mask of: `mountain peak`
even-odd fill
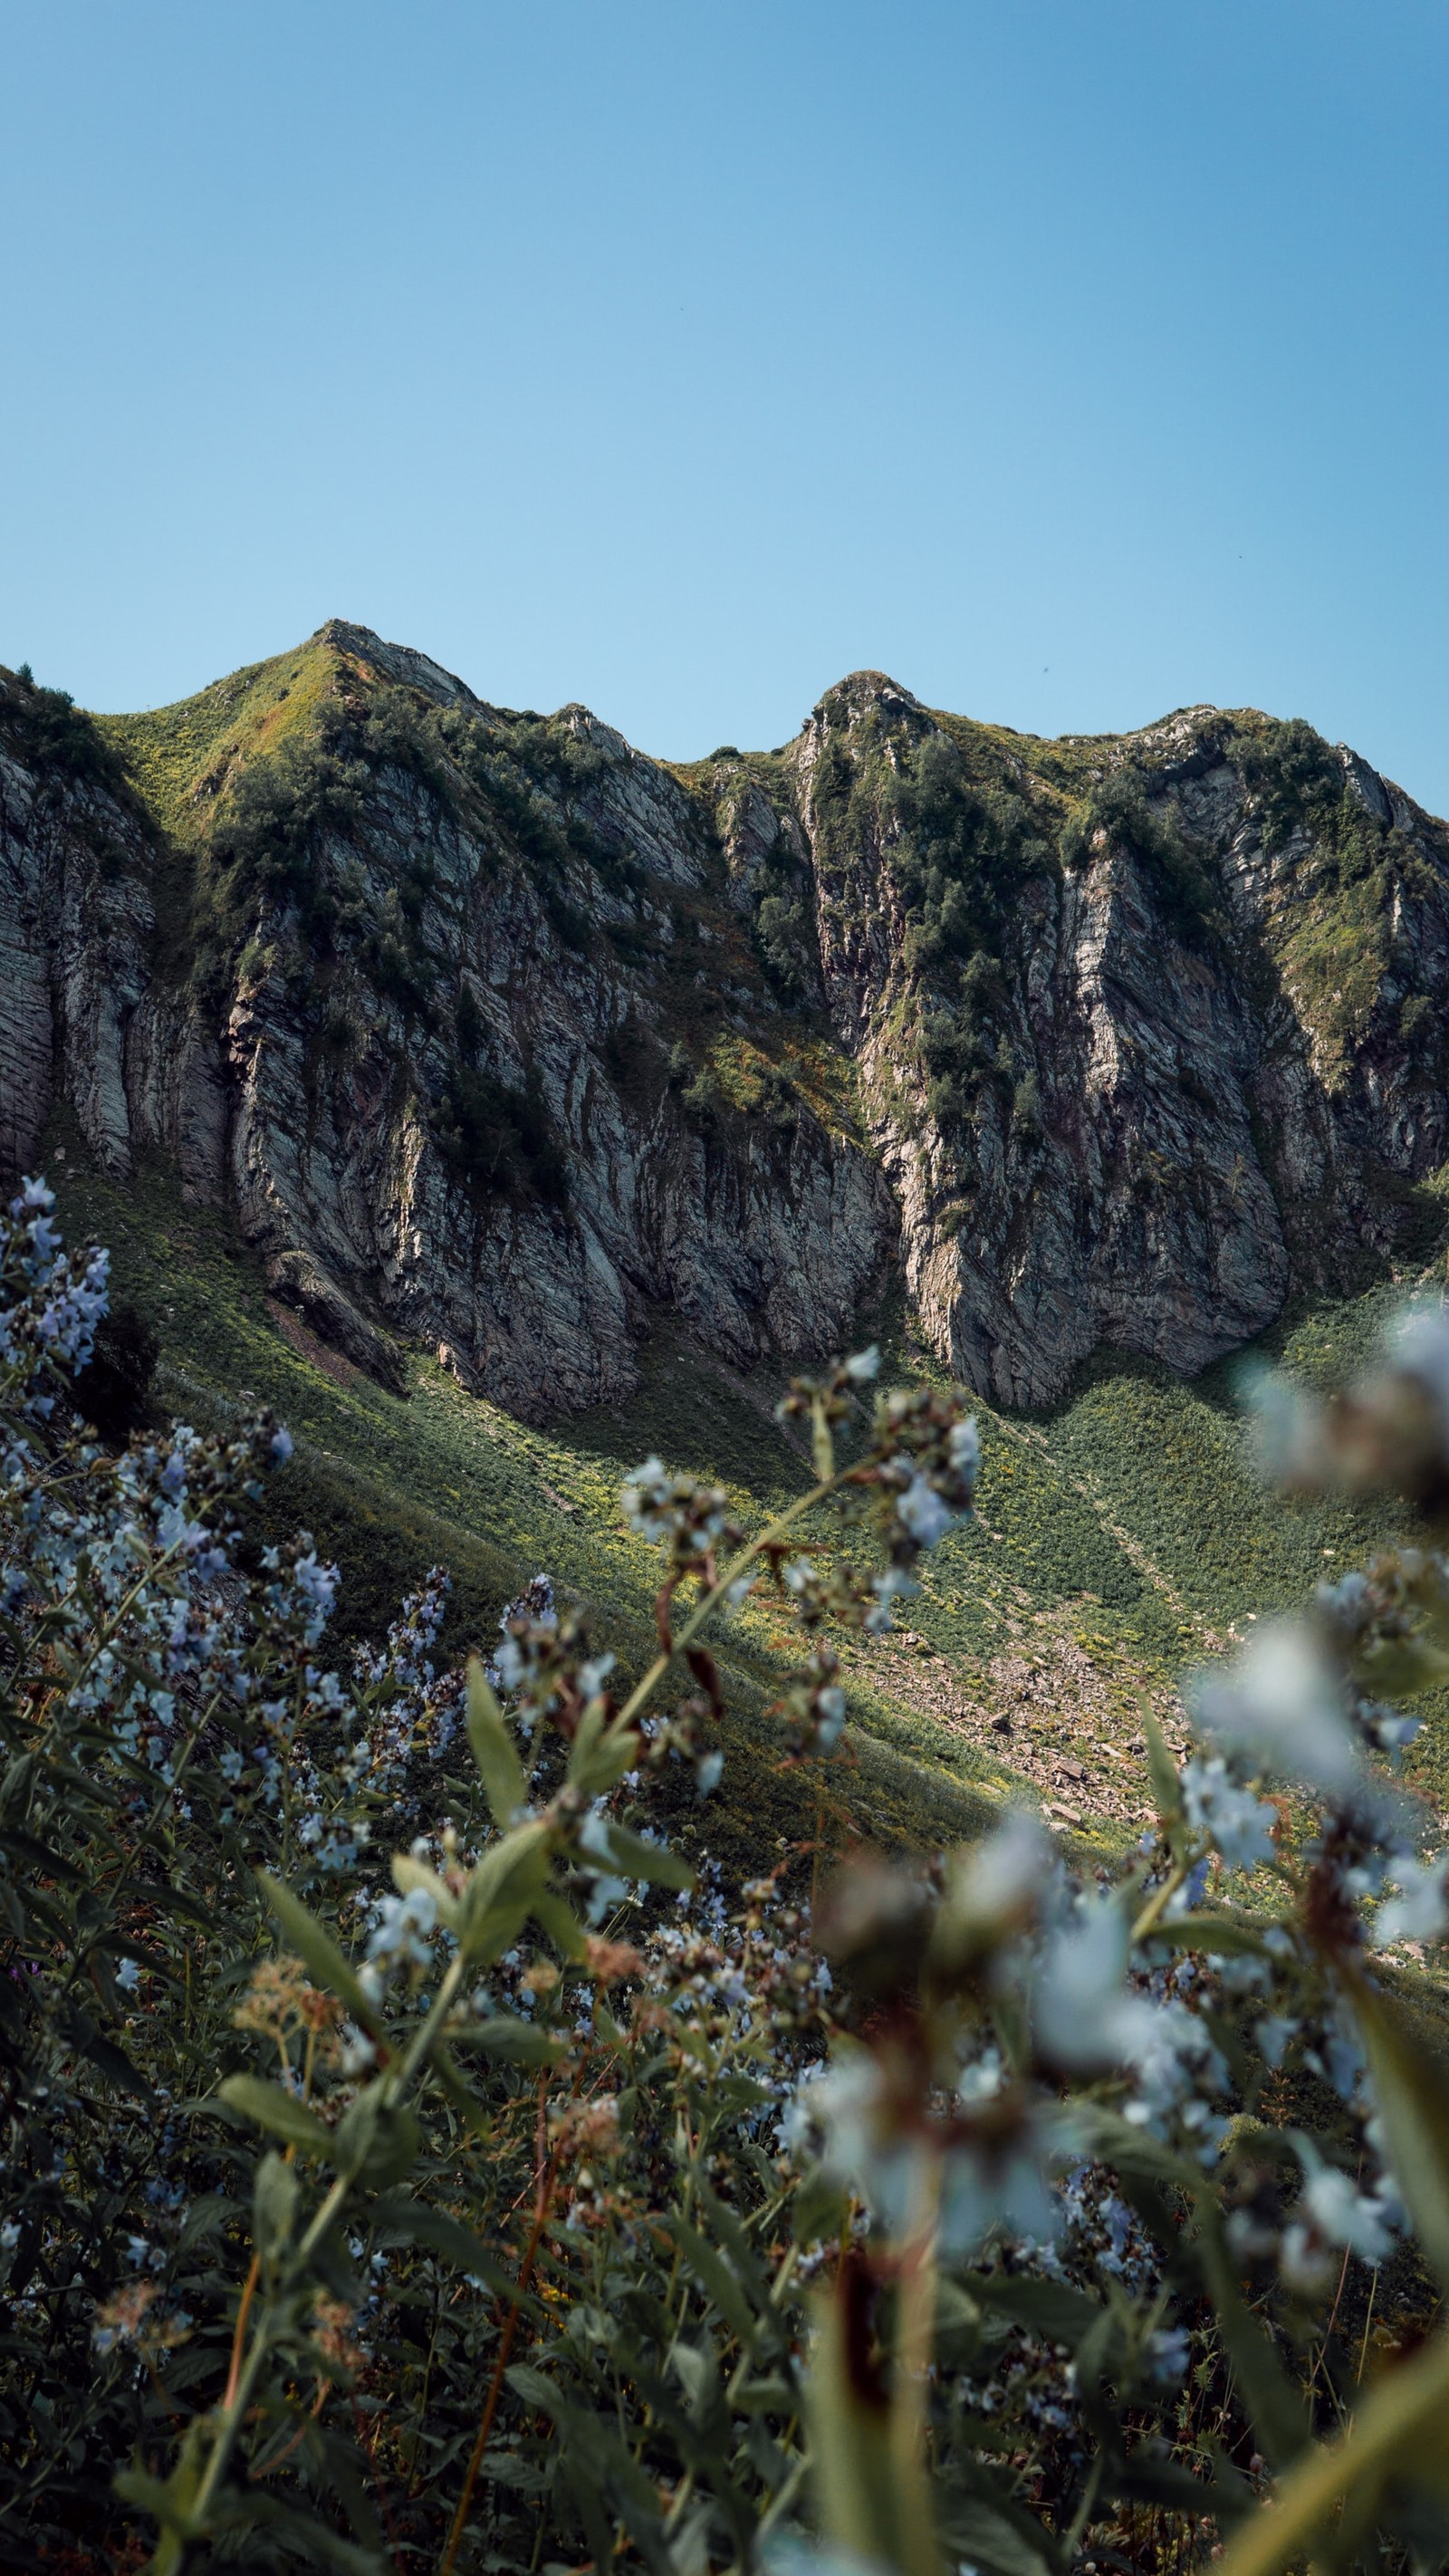
[[[386,641],[370,628],[337,618],[328,619],[308,641],[351,656],[398,683],[412,685],[446,704],[480,704],[466,683],[427,656],[409,647]]]
[[[1051,1403],[1098,1346],[1193,1370],[1264,1329],[1286,1297],[1358,1278],[1365,1259],[1413,1259],[1449,1143],[1449,833],[1303,722],[1188,706],[1131,735],[1028,737],[929,708],[884,671],[855,670],[823,693],[789,759],[654,763],[578,702],[547,717],[488,706],[434,659],[335,618],[306,643],[146,716],[82,718],[16,689],[4,699],[6,865],[19,868],[14,959],[0,997],[0,1163],[25,1169],[62,1086],[93,1154],[118,1176],[158,1148],[174,1153],[188,1190],[233,1212],[279,1299],[356,1364],[377,1368],[380,1328],[441,1354],[463,1382],[525,1412],[612,1401],[635,1382],[635,1345],[654,1310],[674,1311],[733,1367],[838,1348],[894,1261],[939,1362],[1007,1403]]]
[[[876,709],[890,716],[906,713],[923,715],[927,712],[921,701],[888,674],[875,669],[862,669],[851,673],[825,692],[812,710],[811,721],[816,723],[833,719],[857,722]]]

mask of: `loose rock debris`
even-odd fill
[[[953,1735],[977,1743],[996,1768],[1007,1766],[1054,1823],[1074,1827],[1093,1821],[1125,1825],[1150,1822],[1154,1814],[1141,1718],[1142,1705],[1149,1705],[1174,1749],[1186,1749],[1187,1731],[1174,1689],[1140,1672],[1116,1646],[1083,1643],[1081,1605],[1070,1604],[1019,1619],[1009,1648],[986,1661],[961,1668],[913,1631],[896,1631],[871,1654],[869,1671],[877,1688]]]

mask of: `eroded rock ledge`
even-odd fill
[[[231,1203],[281,1297],[356,1365],[395,1375],[402,1343],[434,1349],[468,1386],[533,1416],[625,1395],[652,1312],[671,1310],[735,1367],[835,1348],[898,1260],[927,1341],[966,1380],[1010,1405],[1049,1402],[1099,1345],[1149,1355],[1189,1373],[1263,1329],[1294,1285],[1346,1286],[1411,1238],[1418,1186],[1445,1161],[1449,866],[1445,829],[1352,754],[1298,728],[1196,708],[1132,738],[1045,743],[931,713],[883,674],[860,673],[827,694],[783,751],[668,768],[576,706],[546,720],[488,707],[427,658],[337,623],[299,649],[154,718],[65,718],[25,682],[0,682],[0,1163],[27,1168],[60,1095],[112,1175],[159,1148],[195,1198]]]

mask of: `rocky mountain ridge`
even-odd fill
[[[534,1419],[627,1393],[640,1340],[663,1309],[737,1367],[836,1347],[899,1263],[924,1337],[954,1371],[1005,1404],[1045,1404],[1102,1345],[1192,1371],[1266,1327],[1292,1289],[1348,1287],[1422,1232],[1449,1125],[1449,833],[1354,755],[1296,724],[1196,707],[1131,737],[1046,742],[930,711],[884,675],[861,672],[825,694],[791,745],[679,766],[650,760],[581,706],[547,718],[490,707],[427,658],[335,621],[305,645],[153,716],[89,719],[21,676],[0,680],[0,1163],[28,1168],[61,1100],[107,1172],[168,1155],[194,1198],[231,1206],[280,1295],[353,1361],[396,1380],[408,1343],[434,1349],[467,1385]]]

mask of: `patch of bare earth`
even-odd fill
[[[1123,1827],[1151,1821],[1153,1815],[1140,1710],[1148,1704],[1174,1748],[1186,1746],[1182,1712],[1173,1689],[1145,1676],[1112,1643],[1083,1640],[1081,1605],[1065,1604],[1013,1620],[1011,1642],[1001,1653],[963,1670],[909,1630],[884,1639],[871,1662],[875,1685],[952,1735],[964,1738],[1035,1791],[1051,1821],[1068,1827],[1100,1822]]]
[[[349,1388],[365,1382],[355,1366],[319,1338],[294,1311],[272,1297],[267,1297],[266,1302],[268,1314],[283,1337],[297,1353],[342,1387]]]

